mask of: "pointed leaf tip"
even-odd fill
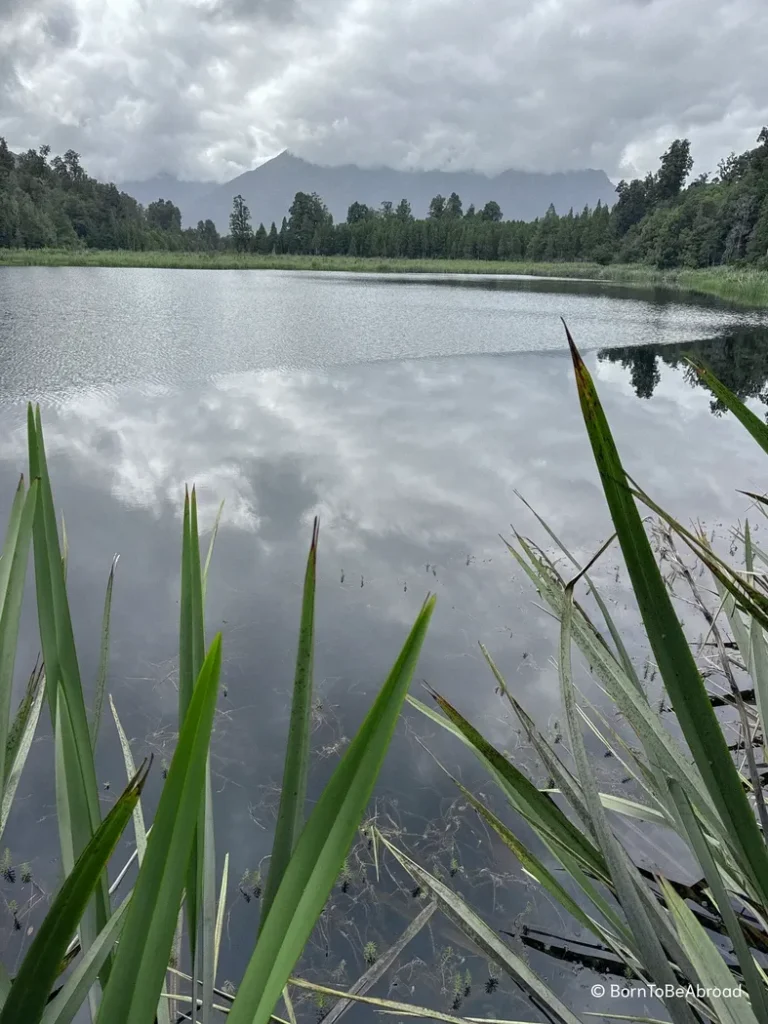
[[[138,791],[138,794],[141,795],[148,776],[151,769],[154,758],[154,751],[148,756],[150,757],[145,758],[138,770],[134,778],[134,785]]]
[[[577,369],[584,364],[576,345],[572,335],[564,318],[561,315],[561,321],[565,330],[566,336],[573,360],[574,365]]]

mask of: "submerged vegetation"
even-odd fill
[[[768,1020],[768,813],[765,802],[765,717],[768,706],[768,554],[755,544],[748,522],[738,532],[746,566],[736,569],[719,556],[704,533],[682,527],[627,477],[589,372],[569,336],[582,412],[615,533],[583,567],[544,524],[558,557],[516,533],[506,547],[560,625],[559,668],[564,728],[549,740],[523,708],[484,646],[490,682],[508,704],[549,778],[540,786],[479,732],[461,711],[433,689],[427,703],[407,694],[435,602],[428,597],[371,710],[308,815],[306,793],[311,734],[318,528],[315,522],[304,582],[291,717],[269,870],[253,865],[239,880],[240,898],[260,905],[260,926],[241,981],[219,981],[219,957],[229,880],[229,858],[217,863],[209,748],[222,661],[222,637],[206,638],[205,599],[216,531],[201,558],[195,490],[185,500],[182,536],[178,669],[178,738],[150,830],[145,821],[141,795],[152,763],[136,766],[115,705],[109,700],[129,782],[103,819],[94,760],[106,682],[106,638],[93,708],[87,711],[67,598],[67,544],[60,541],[39,412],[29,409],[29,483],[19,482],[0,560],[0,781],[0,840],[45,703],[54,734],[52,755],[64,881],[14,974],[0,968],[0,1024],[66,1024],[85,1006],[99,1024],[170,1024],[178,1019],[243,1022],[294,1021],[306,1010],[332,1024],[355,1001],[392,1013],[459,1023],[463,1003],[478,988],[489,997],[505,975],[527,996],[531,1019],[583,1024],[583,1015],[538,974],[525,952],[536,950],[653,994],[676,1023],[752,1024]],[[483,789],[474,792],[444,769],[465,814],[477,814],[487,841],[492,835],[589,941],[545,942],[541,933],[496,930],[462,893],[463,866],[449,840],[440,871],[377,811],[363,818],[404,700],[477,757],[504,801],[497,813]],[[355,885],[363,847],[377,872],[405,878],[413,912],[401,937],[388,949],[369,933],[359,942],[363,974],[350,986],[341,965],[330,964],[323,984],[292,973],[334,886],[345,897]],[[461,943],[480,952],[490,967],[481,979],[447,943],[438,953],[445,1010],[370,994],[414,936],[437,915],[449,923]],[[663,691],[659,701],[633,659],[589,571],[618,539]],[[11,713],[16,648],[30,549],[33,561],[43,667],[33,671],[15,717]],[[689,866],[693,880],[681,878],[660,862],[642,866],[622,839],[621,822],[640,822],[648,835],[674,838],[677,864]],[[768,455],[768,428],[705,368],[692,369]],[[132,820],[137,864],[132,887],[112,902],[125,873],[108,889],[106,870]],[[684,584],[707,626],[702,644],[689,644],[670,593],[670,577]],[[635,786],[632,796],[605,791],[599,784],[592,745],[596,744]],[[579,692],[574,643],[606,702],[595,707]],[[656,516],[663,549],[659,563],[637,504]],[[5,853],[0,868],[6,878],[32,873]],[[108,639],[112,588],[111,574],[103,615]],[[752,495],[761,511],[768,500]]]

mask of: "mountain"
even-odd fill
[[[353,165],[330,167],[310,163],[285,151],[271,160],[221,185],[177,181],[169,176],[152,179],[148,182],[123,184],[123,189],[144,203],[159,198],[158,187],[166,189],[161,198],[170,199],[181,208],[184,226],[194,226],[199,220],[212,219],[221,233],[228,233],[233,196],[241,194],[249,207],[255,228],[262,221],[268,229],[273,220],[278,225],[287,214],[296,192],[317,192],[328,206],[336,222],[345,220],[349,206],[355,201],[376,207],[388,200],[396,204],[404,197],[410,202],[414,216],[426,217],[430,200],[439,193],[447,197],[454,191],[461,197],[465,211],[472,202],[478,210],[492,199],[499,203],[505,219],[532,220],[545,213],[551,203],[559,213],[595,206],[598,200],[611,206],[616,200],[614,185],[602,170],[585,170],[546,174],[509,170],[492,177],[474,172],[402,171],[386,168],[363,169]]]
[[[183,213],[190,204],[217,187],[215,182],[204,182],[179,180],[172,175],[166,173],[162,173],[154,177],[143,181],[132,181],[117,183],[120,190],[133,197],[145,207],[158,199],[169,200],[181,209]],[[192,223],[185,217],[185,226],[194,226],[197,222]]]

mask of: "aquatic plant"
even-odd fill
[[[110,703],[130,782],[102,820],[94,756],[107,672],[100,671],[92,714],[86,708],[66,588],[66,540],[60,540],[45,452],[40,411],[28,408],[29,487],[22,477],[12,506],[0,563],[0,751],[0,839],[45,701],[52,721],[56,805],[64,880],[14,977],[0,965],[0,1024],[66,1024],[87,1001],[92,1019],[102,1024],[170,1024],[172,1007],[189,1004],[192,1020],[211,1021],[224,999],[230,1022],[267,1022],[282,997],[290,1018],[293,1012],[285,984],[344,865],[384,758],[427,631],[435,600],[428,596],[381,691],[308,817],[305,798],[309,757],[318,525],[315,521],[305,576],[291,717],[274,842],[262,898],[260,926],[250,961],[235,994],[215,986],[228,875],[228,856],[217,876],[209,761],[209,747],[222,662],[222,637],[207,640],[204,621],[205,592],[216,529],[204,564],[201,559],[195,489],[184,498],[179,641],[179,737],[150,829],[146,827],[140,796],[152,763],[145,761],[137,770],[114,704]],[[36,598],[43,663],[31,676],[18,712],[11,718],[10,709],[19,624],[30,547],[34,554]],[[131,818],[134,824],[138,870],[134,885],[114,908],[105,871]],[[179,972],[180,911],[182,907],[191,976]],[[105,601],[102,670],[108,652],[112,572]],[[250,873],[247,892],[262,884],[259,875]],[[0,871],[15,872],[9,852]],[[189,990],[182,992],[171,978],[188,981]]]
[[[579,1024],[580,1018],[509,941],[478,914],[456,888],[463,868],[454,854],[445,873],[424,865],[373,817],[359,825],[404,699],[478,756],[509,806],[501,812],[454,779],[461,798],[519,861],[525,873],[595,938],[589,953],[524,936],[524,944],[659,995],[674,1022],[741,1024],[768,1021],[768,851],[768,813],[763,796],[768,678],[766,553],[754,542],[747,523],[739,534],[747,568],[729,566],[701,530],[687,530],[626,475],[588,370],[568,334],[584,420],[616,533],[584,567],[542,523],[574,569],[569,579],[544,549],[517,533],[506,547],[560,623],[559,674],[564,716],[563,743],[548,739],[521,705],[485,647],[481,648],[494,679],[546,770],[551,783],[540,788],[435,690],[432,705],[406,695],[435,600],[428,599],[374,705],[305,824],[304,807],[311,722],[317,523],[307,560],[291,718],[273,852],[266,877],[251,869],[239,881],[241,894],[262,900],[260,931],[242,983],[216,982],[229,860],[216,872],[208,754],[222,655],[220,635],[206,645],[203,607],[216,530],[202,562],[195,490],[184,500],[179,660],[179,737],[151,828],[146,828],[140,796],[151,764],[136,767],[115,707],[110,703],[130,782],[105,819],[101,817],[93,756],[106,677],[100,669],[94,711],[86,713],[66,591],[66,542],[59,539],[38,411],[29,410],[30,487],[21,481],[12,507],[0,565],[0,750],[0,839],[45,701],[51,714],[61,855],[66,877],[15,976],[0,968],[0,1022],[71,1022],[85,1001],[98,1024],[169,1024],[180,1007],[193,1020],[269,1021],[282,1001],[288,1021],[295,1022],[294,992],[312,993],[313,1012],[332,1024],[356,1001],[374,1009],[454,1023],[473,987],[470,973],[446,951],[442,989],[447,1009],[431,1009],[368,994],[418,931],[439,911],[488,960],[487,996],[506,974],[526,993],[537,1012],[562,1024]],[[368,939],[362,948],[365,973],[344,990],[291,975],[330,891],[350,878],[347,856],[357,833],[371,850],[377,873],[383,857],[408,875],[415,918],[389,950]],[[665,695],[655,702],[589,572],[613,540],[618,539]],[[686,638],[637,503],[658,517],[665,561],[690,589],[728,688],[713,694]],[[621,817],[674,835],[701,872],[693,885],[637,866],[615,826]],[[43,664],[32,672],[15,718],[10,709],[17,637],[29,548],[33,549]],[[116,907],[107,886],[105,869],[132,818],[139,868],[134,886]],[[637,799],[602,791],[583,736],[586,728],[637,787]],[[705,369],[697,367],[703,381],[768,454],[768,427]],[[579,694],[571,661],[574,642],[607,699],[621,715],[621,726]],[[715,608],[677,547],[684,546],[711,575]],[[598,627],[577,594],[584,585],[606,623]],[[720,706],[738,716],[739,738],[730,745]],[[104,608],[102,663],[108,646],[112,574]],[[514,823],[522,818],[542,847],[520,839]],[[7,852],[0,870],[32,875]],[[182,937],[191,972],[180,970]]]
[[[590,375],[568,332],[582,413],[616,534],[582,567],[541,520],[551,539],[573,566],[568,579],[544,550],[518,533],[505,545],[560,624],[559,675],[569,758],[535,726],[483,645],[481,649],[498,686],[551,779],[551,785],[540,789],[469,722],[454,705],[433,690],[434,706],[409,697],[410,703],[473,751],[496,782],[510,808],[535,832],[544,849],[538,854],[485,801],[454,780],[465,799],[538,884],[595,940],[596,956],[559,947],[559,958],[620,978],[622,989],[643,990],[660,998],[674,1022],[714,1021],[743,1024],[768,1021],[768,979],[764,968],[768,945],[768,818],[763,791],[768,700],[768,600],[765,569],[768,555],[753,542],[747,522],[740,534],[747,568],[736,569],[719,556],[702,530],[689,530],[653,502],[626,474]],[[382,833],[381,844],[499,968],[515,980],[549,1019],[572,1023],[577,1017],[551,994],[524,960],[493,932],[456,891],[417,862],[397,843]],[[656,707],[588,570],[614,540],[618,539],[665,697]],[[694,603],[707,618],[707,642],[715,646],[718,668],[727,685],[722,697],[709,691],[679,619],[636,503],[640,502],[660,519],[666,560],[691,590]],[[620,816],[674,834],[701,877],[692,885],[672,880],[661,870],[640,869],[616,832]],[[586,750],[585,728],[595,736],[638,788],[637,800],[600,790],[595,760]],[[696,368],[703,381],[768,453],[768,427],[703,367]],[[572,647],[574,641],[599,688],[621,715],[621,728],[583,698],[574,682]],[[701,584],[677,551],[681,543],[710,574],[716,608],[709,608]],[[724,704],[738,717],[739,740],[730,746],[716,707]],[[576,594],[583,584],[604,618],[605,633],[595,624]],[[616,1004],[598,1015],[615,1018]],[[744,686],[737,682],[738,673],[752,677]],[[752,494],[761,508],[768,500]]]

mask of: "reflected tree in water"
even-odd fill
[[[741,399],[757,398],[768,407],[768,334],[751,331],[738,333],[724,337],[671,345],[615,348],[598,352],[599,361],[619,364],[629,371],[632,385],[639,398],[651,398],[661,379],[661,364],[681,369],[683,377],[694,387],[703,387],[696,373],[686,361],[686,357],[691,357],[707,365],[722,382]],[[716,416],[725,410],[722,403],[712,397],[710,408]]]

